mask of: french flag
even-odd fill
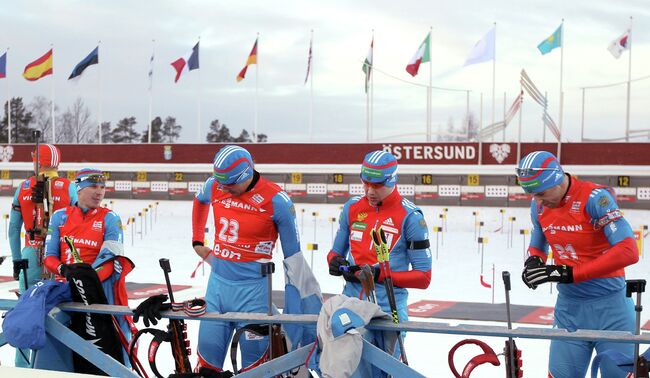
[[[178,81],[182,73],[186,71],[190,71],[195,69],[199,69],[199,43],[198,41],[189,54],[183,57],[182,57],[171,63],[172,67],[176,70],[175,83]]]

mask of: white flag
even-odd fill
[[[491,29],[485,34],[481,40],[476,43],[465,62],[464,66],[480,63],[488,61],[493,60],[495,56],[495,26]]]
[[[629,29],[616,39],[612,41],[608,47],[608,49],[613,56],[617,59],[621,56],[624,51],[630,49],[630,31]]]

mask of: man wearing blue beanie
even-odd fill
[[[518,181],[526,193],[532,194],[531,213],[533,228],[522,278],[527,287],[536,289],[538,285],[549,282],[558,282],[558,295],[554,315],[554,326],[572,332],[578,329],[609,330],[635,332],[635,318],[632,300],[625,295],[625,267],[638,262],[638,252],[631,227],[624,218],[609,188],[589,182],[579,180],[565,173],[556,157],[547,151],[535,151],[523,157],[516,170]],[[594,347],[598,353],[610,349],[632,355],[633,344],[605,342],[551,340],[549,361],[549,377],[585,377]],[[548,248],[553,250],[553,260],[547,265]]]
[[[202,189],[194,199],[192,215],[192,245],[196,254],[211,265],[211,272],[205,297],[208,311],[221,313],[238,312],[267,313],[269,297],[268,281],[262,271],[272,259],[272,255],[279,235],[281,241],[285,274],[285,304],[284,313],[303,313],[318,314],[322,305],[322,297],[319,286],[301,251],[293,203],[287,193],[274,183],[263,178],[255,169],[252,156],[245,148],[234,145],[226,145],[218,151],[213,161],[213,175],[207,179]],[[222,372],[225,356],[229,350],[230,340],[235,330],[241,328],[244,324],[202,321],[200,325],[198,347],[199,368]],[[268,358],[268,337],[241,337],[240,342],[243,367],[255,366]],[[301,326],[284,326],[293,348],[315,341],[316,333],[315,327]],[[214,249],[204,246],[204,231],[211,205],[215,224]]]
[[[365,195],[361,197],[353,197],[345,203],[339,218],[339,227],[331,250],[328,255],[329,273],[335,276],[343,276],[346,282],[343,293],[351,297],[359,298],[363,289],[357,276],[360,266],[367,265],[373,268],[377,303],[387,313],[391,312],[386,289],[383,282],[386,274],[378,263],[377,254],[373,247],[371,231],[381,226],[386,235],[390,252],[389,262],[398,312],[400,322],[408,320],[407,311],[408,288],[426,289],[430,284],[432,260],[429,248],[428,229],[422,211],[407,199],[402,197],[396,188],[398,163],[391,153],[381,150],[377,150],[366,154],[361,167],[360,178],[363,185]]]

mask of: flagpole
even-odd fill
[[[97,99],[98,105],[98,128],[99,142],[101,145],[102,141],[102,132],[101,128],[102,118],[101,95],[101,65],[102,64],[98,64],[98,93]],[[97,53],[98,59],[98,63],[99,63],[99,47],[101,43],[101,39],[99,42],[98,40],[98,55]]]
[[[523,103],[523,89],[520,81],[520,88],[521,102],[519,110],[518,127],[517,149],[517,160],[516,162],[518,166],[520,161],[521,155],[521,147],[522,129],[522,125]]]
[[[494,22],[494,34],[493,57],[493,61],[492,94],[492,115],[491,124],[495,124],[495,103],[496,97],[495,93],[496,71],[496,22]]]
[[[466,117],[467,137],[467,142],[470,142],[470,127],[469,110],[470,92],[468,89],[466,92]]]
[[[563,122],[564,97],[563,88],[563,66],[564,44],[564,37],[565,33],[564,26],[564,19],[562,19],[561,28],[561,44],[560,49],[561,47],[560,54],[561,59],[560,66],[560,90],[559,119],[559,123],[560,137],[562,136]]]
[[[367,89],[367,81],[366,84],[366,94],[365,92],[366,98],[366,142],[370,142],[370,94]],[[366,68],[369,69],[369,67]]]
[[[152,135],[152,117],[153,95],[153,60],[155,56],[155,39],[152,39],[152,55],[150,60],[149,83],[149,110],[148,114],[149,118],[148,129],[148,143],[151,143]],[[101,133],[101,128],[100,131]]]
[[[200,62],[199,65],[198,71],[198,76],[197,103],[197,143],[201,143],[201,88],[202,90],[201,81],[201,77]],[[199,45],[199,51],[200,49],[200,37],[199,35],[197,44]],[[200,56],[200,50],[199,53],[199,58]]]
[[[256,41],[256,62],[255,67],[256,71],[255,88],[255,97],[254,124],[253,143],[257,143],[258,116],[258,92],[259,58],[260,54],[259,53],[260,50],[259,45],[259,33],[258,31]]]
[[[507,124],[505,123],[506,119],[506,108],[507,94],[504,90],[503,103],[503,110],[504,128],[502,134],[502,142],[505,142],[506,134],[506,130]]]
[[[584,126],[585,106],[585,87],[583,87],[582,90],[582,97],[581,116],[581,137],[580,142],[583,142],[584,140]]]
[[[431,52],[432,26],[430,26],[430,29],[427,48],[429,53],[429,85],[427,89],[427,142],[432,142],[432,68],[433,64],[431,61]]]
[[[371,70],[370,85],[370,141],[374,140],[374,113],[373,115],[374,107],[374,75]],[[374,69],[374,28],[372,31],[372,57],[370,70]]]
[[[483,125],[483,94],[481,91],[480,98],[480,114],[479,127],[477,135],[478,147],[478,164],[481,165],[482,161],[482,147],[481,140],[482,138],[481,133]]]
[[[56,143],[55,134],[56,136],[55,127],[55,121],[54,110],[55,104],[54,106],[55,90],[54,83],[55,79],[54,72],[55,72],[53,68],[54,66],[54,59],[53,44],[51,44],[52,54],[52,67],[51,88],[51,110],[52,132],[52,143]]]
[[[310,42],[310,54],[308,64],[310,84],[310,106],[309,129],[309,141],[313,143],[313,107],[314,103],[313,88],[313,71],[314,67],[313,60],[313,29],[311,29]]]
[[[634,17],[630,16],[630,23],[629,34],[627,44],[629,47],[628,72],[627,92],[626,111],[626,131],[625,138],[626,142],[629,142],[630,124],[630,106],[631,84],[631,73],[632,51],[632,23]]]
[[[544,121],[542,118],[542,127],[543,133],[542,142],[546,142],[546,126]],[[547,105],[548,103],[548,96],[547,91],[545,91],[544,96],[544,101]]]
[[[11,100],[10,93],[9,80],[9,76],[4,77],[6,81],[7,101],[7,120],[8,140],[8,144],[11,144]],[[5,72],[8,65],[9,54],[8,56],[9,47],[7,47],[6,52],[6,63]]]

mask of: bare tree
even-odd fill
[[[52,137],[51,133],[52,125],[52,116],[51,101],[43,96],[36,96],[29,105],[29,109],[32,115],[33,128],[41,131],[41,135],[44,141],[48,142],[52,142]],[[56,137],[56,142],[60,142],[59,133]],[[59,109],[55,104],[55,116]]]
[[[91,119],[91,113],[81,98],[77,98],[70,108],[68,108],[61,118],[60,133],[63,137],[62,141],[69,143],[85,143],[90,142],[93,140],[96,133],[95,126]]]

